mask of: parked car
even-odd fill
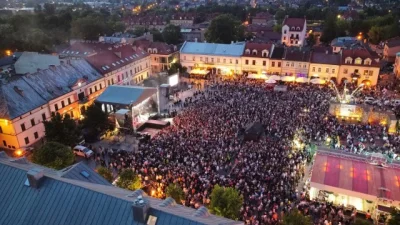
[[[81,156],[87,158],[89,158],[94,155],[93,151],[84,146],[78,145],[73,148],[74,155],[75,154],[77,156]]]
[[[364,103],[369,104],[373,104],[375,101],[376,100],[372,97],[365,97],[364,102]]]

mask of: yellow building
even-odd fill
[[[309,77],[312,78],[319,78],[327,80],[333,79],[333,77],[335,81],[338,77],[340,65],[340,60],[341,58],[339,54],[333,54],[328,50],[324,52],[313,52],[311,57],[309,71]]]

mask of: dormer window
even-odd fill
[[[345,64],[352,64],[352,58],[351,57],[347,57],[345,60]]]
[[[295,27],[291,27],[291,30],[295,30]]]
[[[150,47],[148,50],[148,53],[152,53],[152,49]]]
[[[262,57],[268,57],[269,52],[267,50],[263,50],[262,53]]]
[[[299,31],[300,29],[300,27],[298,27],[295,29]]]
[[[362,63],[362,59],[358,57],[358,58],[355,59],[355,64],[357,64],[361,65]]]
[[[156,54],[157,54],[157,49],[155,48],[153,48],[153,53]]]
[[[257,55],[257,50],[253,50],[252,53],[252,55]]]
[[[250,50],[248,49],[246,49],[245,52],[245,54],[250,54]]]
[[[364,65],[371,65],[371,61],[372,63],[371,59],[368,58],[364,60]]]

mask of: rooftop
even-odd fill
[[[47,69],[51,65],[57,66],[60,65],[60,61],[58,57],[59,56],[55,56],[47,54],[40,54],[36,52],[24,52],[18,59],[14,65],[16,74],[21,74],[32,73],[37,72],[38,69]]]
[[[129,44],[122,44],[113,47],[112,49],[108,49],[97,54],[90,56],[86,58],[89,63],[99,72],[102,74],[105,74],[123,67],[136,61],[144,58],[150,55],[145,51]]]
[[[400,46],[400,36],[398,37],[392,38],[387,40],[386,43],[386,44],[389,48],[393,47],[397,47]]]
[[[288,18],[288,17],[284,19],[283,24],[283,25],[287,25],[290,29],[291,31],[292,29],[293,28],[300,27],[300,30],[303,30],[304,26],[306,22],[306,19],[304,18]]]
[[[139,222],[133,206],[137,196],[142,195],[144,200],[150,204],[145,220],[152,216],[157,218],[157,225],[198,225],[202,224],[209,225],[234,225],[243,223],[204,213],[204,207],[197,210],[179,205],[171,204],[171,200],[161,200],[148,197],[140,190],[134,192],[106,185],[62,177],[55,171],[35,165],[15,162],[5,157],[0,157],[0,174],[1,172],[0,193],[0,209],[3,213],[0,219],[0,224],[11,224],[18,225],[22,224],[39,225],[55,224],[62,225],[107,225],[112,224],[125,225],[144,225],[148,223]],[[39,171],[44,168],[42,177],[36,189],[27,175]]]
[[[311,63],[323,64],[340,65],[341,58],[339,54],[334,54],[330,53],[327,49],[328,52],[312,52],[311,57]]]
[[[385,168],[371,164],[363,160],[356,159],[352,159],[338,155],[329,154],[318,152],[315,158],[311,179],[311,186],[318,187],[324,190],[329,191],[337,190],[337,188],[343,189],[354,195],[361,195],[370,200],[376,198],[385,198],[400,201],[400,190],[399,186],[400,178],[400,168],[390,166]]]
[[[136,105],[142,102],[153,95],[157,93],[157,88],[151,88],[135,86],[112,85],[107,88],[96,100],[96,102],[112,104],[129,105]]]
[[[98,53],[109,49],[113,47],[113,44],[94,41],[76,41],[68,47],[59,51],[58,53],[62,56],[69,56],[84,57]]]
[[[363,65],[365,59],[370,59],[371,61],[371,65],[365,65],[363,66],[380,67],[379,58],[379,57],[376,53],[372,52],[367,49],[363,48],[365,49],[354,49],[348,50],[346,49],[342,50],[341,55],[341,60],[342,64],[355,64],[355,59],[357,58],[361,58]],[[352,63],[346,63],[346,58],[349,58],[347,57],[353,58]]]
[[[267,50],[267,57],[270,57],[269,52],[271,51],[272,45],[273,44],[257,43],[247,42],[246,45],[245,50],[243,53],[244,56],[249,57],[263,57],[262,51],[265,50]],[[250,50],[250,54],[246,54],[246,50]],[[255,50],[256,50],[256,52],[252,51]],[[266,58],[265,55],[264,57]]]
[[[165,55],[169,55],[173,53],[178,51],[177,47],[173,45],[169,45],[163,42],[152,42],[148,40],[136,40],[133,44],[133,45],[146,51],[150,48],[151,49],[157,49],[157,54]]]
[[[185,42],[181,48],[180,51],[182,53],[191,54],[212,55],[227,56],[240,57],[243,53],[245,47],[245,43],[243,42],[234,43],[230,44],[220,44],[210,43],[190,42]]]
[[[285,52],[282,59],[289,61],[294,61],[309,62],[310,60],[311,52],[307,49],[302,49],[294,47],[290,47],[285,49]]]

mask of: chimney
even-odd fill
[[[39,189],[40,185],[44,178],[44,176],[43,169],[36,168],[32,168],[27,172],[27,176],[30,188],[31,187],[37,189]]]
[[[147,214],[150,208],[150,204],[148,200],[144,199],[142,195],[139,195],[134,201],[132,205],[132,209],[133,217],[136,222],[142,223],[146,223]]]
[[[120,58],[122,58],[121,53],[122,52],[115,52],[116,55]]]

